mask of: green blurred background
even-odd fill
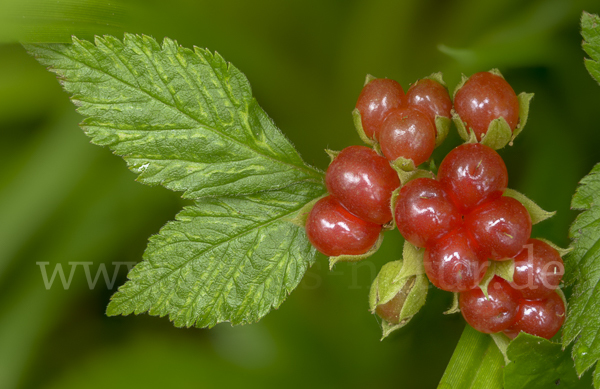
[[[257,99],[309,162],[325,170],[328,160],[323,148],[338,149],[361,142],[353,129],[351,113],[366,74],[396,79],[407,89],[411,82],[440,70],[452,91],[462,74],[499,68],[517,92],[535,92],[528,125],[514,146],[501,151],[510,172],[510,186],[528,195],[546,209],[559,211],[553,219],[534,227],[534,234],[568,246],[567,228],[576,214],[568,207],[577,183],[600,159],[598,113],[600,89],[584,69],[578,23],[582,10],[600,13],[599,1],[548,0],[372,1],[341,0],[265,1],[88,1],[0,0],[0,388],[180,388],[255,387],[436,388],[464,325],[461,315],[443,316],[452,299],[448,293],[432,289],[426,306],[409,325],[381,343],[378,320],[366,311],[369,285],[383,263],[400,258],[402,242],[398,232],[389,232],[381,250],[370,260],[354,265],[340,264],[330,273],[323,256],[278,311],[274,311],[257,324],[238,327],[221,324],[212,329],[177,329],[166,319],[146,315],[108,318],[103,313],[111,295],[127,276],[123,265],[113,288],[108,288],[101,278],[91,291],[81,266],[75,269],[70,287],[66,291],[58,279],[46,290],[38,262],[46,262],[50,274],[59,263],[69,276],[69,262],[89,262],[92,277],[103,262],[112,276],[114,262],[139,262],[149,235],[156,233],[186,202],[162,187],[149,187],[136,183],[122,160],[106,149],[91,145],[76,124],[81,120],[53,75],[25,53],[17,40],[64,41],[72,34],[89,39],[95,34],[145,33],[159,39],[167,36],[186,46],[196,45],[218,51],[248,76]],[[437,162],[460,141],[454,132],[435,154]]]

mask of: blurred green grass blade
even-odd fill
[[[504,362],[503,357],[498,348],[490,336],[479,332],[467,325],[466,326],[437,389],[501,389],[503,386],[503,379],[502,375]]]
[[[136,5],[140,3],[136,0],[63,0],[59,1],[39,0],[0,0],[0,43],[4,43],[20,41],[25,42],[70,42],[73,34],[85,39],[93,39],[94,35],[112,34],[119,36],[125,32],[126,24],[130,19]]]

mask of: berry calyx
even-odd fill
[[[342,207],[336,199],[330,195],[317,201],[308,216],[306,222],[305,227],[307,236],[312,245],[322,253],[328,256],[351,255],[361,255],[367,253],[374,245],[378,239],[381,231],[381,225],[365,221],[355,216]]]
[[[418,109],[427,115],[434,123],[436,116],[451,118],[452,102],[446,88],[438,82],[431,79],[425,78],[418,81],[410,87],[406,94],[407,104],[410,106]]]
[[[373,139],[377,138],[379,130],[385,118],[390,111],[403,105],[405,101],[405,94],[401,86],[397,81],[389,79],[383,79],[379,78],[371,81],[363,87],[356,104],[356,108],[360,112],[363,130],[367,137]]]
[[[500,197],[500,198],[487,202],[465,216],[465,226],[476,240],[479,246],[487,256],[497,260],[514,257],[522,250],[530,237],[532,226],[531,218],[527,210],[518,200],[508,197]]]
[[[457,229],[443,236],[426,248],[424,255],[424,265],[425,271],[430,281],[437,287],[443,290],[454,292],[458,292],[467,291],[476,287],[483,278],[489,264],[487,260],[481,258],[478,254],[478,250],[476,244],[469,236],[464,229]]]
[[[438,180],[442,183],[461,212],[465,214],[479,205],[501,196],[508,184],[508,175],[505,163],[498,153],[488,146],[476,144],[464,144],[455,148],[447,155],[439,166],[438,175]]]
[[[461,222],[461,216],[456,207],[442,186],[438,181],[428,178],[419,178],[408,182],[399,192],[395,206],[395,221],[400,232],[405,239],[417,247],[424,247],[429,243],[443,235],[458,227]]]
[[[460,293],[459,300],[459,304],[461,312],[467,323],[477,330],[484,333],[496,333],[507,329],[517,321],[517,316],[520,297],[519,292],[515,290],[502,278],[495,276],[489,284],[487,289],[488,297],[486,297],[480,288],[475,288],[471,290]]]
[[[556,250],[546,243],[537,239],[529,239],[525,248],[516,256],[514,261],[515,265],[512,287],[520,291],[524,298],[532,300],[545,298],[552,294],[559,285],[564,273],[564,265],[559,253]]]
[[[557,292],[553,292],[544,300],[521,300],[518,311],[515,323],[505,331],[506,335],[513,339],[522,331],[533,335],[542,337],[546,339],[550,339],[556,335],[562,326],[565,320],[565,305],[563,299],[559,296]]]
[[[377,305],[375,311],[378,316],[390,324],[398,324],[400,321],[399,316],[407,297],[407,290],[402,289],[389,301],[385,304]]]
[[[325,179],[328,192],[338,200],[349,212],[366,221],[378,224],[385,224],[392,219],[390,204],[392,192],[401,185],[398,176],[385,158],[377,154],[373,149],[363,146],[352,146],[343,149],[330,165],[326,173]]]
[[[393,161],[401,157],[412,160],[415,166],[417,166],[426,161],[431,155],[435,147],[436,131],[434,123],[427,116],[427,115],[416,109],[409,107],[407,108],[402,108],[391,111],[382,124],[381,130],[377,137],[383,154],[388,160]]]
[[[454,108],[467,128],[472,128],[479,142],[488,130],[488,127],[492,120],[503,117],[513,131],[517,127],[519,120],[519,104],[518,99],[513,89],[503,77],[489,72],[481,72],[472,75],[456,93],[454,100]]]

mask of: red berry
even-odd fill
[[[545,242],[535,239],[529,239],[527,243],[527,247],[520,252],[515,258],[515,267],[512,287],[520,291],[524,298],[532,300],[547,298],[558,287],[564,273],[564,265],[559,253],[553,248]]]
[[[436,81],[429,79],[421,79],[411,86],[407,92],[406,96],[408,105],[417,108],[427,115],[434,123],[436,116],[451,118],[451,113],[452,103],[450,97],[446,88]]]
[[[557,292],[552,292],[546,300],[521,300],[516,321],[505,333],[511,338],[515,338],[521,331],[548,339],[550,339],[557,334],[565,320],[565,307],[564,302]]]
[[[436,130],[433,122],[423,113],[413,108],[408,107],[393,110],[386,118],[377,137],[381,147],[382,152],[388,160],[392,161],[400,157],[413,160],[416,167],[424,162],[429,158],[435,147]]]
[[[465,216],[465,226],[473,236],[484,253],[493,259],[500,260],[507,258],[511,258],[518,254],[524,247],[530,237],[532,226],[531,218],[527,210],[518,200],[508,197],[501,197],[484,204]]]
[[[325,179],[328,192],[338,200],[348,211],[362,219],[377,224],[385,224],[392,219],[390,201],[392,193],[401,184],[396,172],[385,158],[377,154],[373,149],[363,146],[351,146],[343,150],[330,165],[327,171]]]
[[[504,162],[498,153],[489,147],[481,144],[476,143],[458,146],[447,155],[439,166],[438,179],[445,187],[453,200],[462,213],[466,213],[479,205],[492,199],[500,197],[508,185],[508,174]]]
[[[322,253],[329,256],[350,255],[360,255],[366,253],[376,242],[379,236],[381,230],[381,226],[377,224],[365,221],[353,215],[343,208],[336,199],[331,196],[328,196],[318,200],[309,214],[305,225],[307,237],[314,247]]]
[[[388,113],[393,109],[397,108],[404,104],[405,98],[404,92],[400,84],[394,80],[388,79],[374,79],[364,86],[359,96],[356,106],[361,115],[363,129],[367,137],[372,138],[376,138],[379,131],[380,127]]]
[[[511,288],[509,284],[502,278],[495,276],[488,286],[488,298],[486,298],[481,289],[477,288],[461,293],[459,297],[459,303],[461,312],[467,323],[477,330],[484,333],[496,333],[505,330],[515,323],[517,316],[520,296],[519,292]]]
[[[419,178],[409,182],[403,186],[399,193],[395,207],[395,218],[398,229],[404,238],[417,247],[424,247],[430,242],[458,227],[461,222],[461,216],[457,209],[442,186],[438,181],[428,178]]]
[[[511,130],[515,129],[519,120],[519,105],[517,97],[511,86],[500,76],[487,72],[480,72],[471,76],[455,95],[454,102],[454,108],[467,128],[472,128],[476,135],[478,140],[481,140],[483,135],[488,131],[488,127],[491,121],[501,117],[505,118]]]
[[[445,235],[431,245],[426,248],[424,255],[424,265],[425,271],[429,279],[434,285],[443,290],[454,292],[460,292],[469,290],[477,286],[484,276],[489,264],[487,260],[482,260],[478,253],[476,245],[463,229],[457,229]]]

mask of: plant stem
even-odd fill
[[[503,376],[504,360],[502,355],[495,343],[489,335],[478,332],[467,324],[437,389],[501,389],[503,386]]]

